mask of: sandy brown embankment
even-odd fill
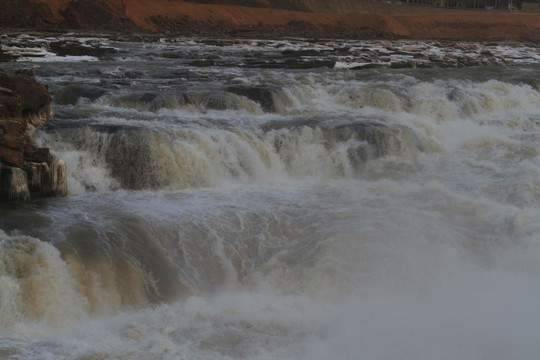
[[[297,36],[302,37],[379,38],[444,39],[481,40],[517,40],[540,41],[540,13],[528,13],[487,10],[458,10],[383,3],[364,0],[335,0],[331,2],[319,0],[220,0],[151,0],[125,0],[127,7],[127,17],[123,9],[121,0],[0,0],[0,25],[5,28],[43,30],[74,29],[119,31],[123,32],[146,31],[166,34],[198,36],[265,37]]]

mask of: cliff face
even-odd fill
[[[23,199],[28,199],[32,197],[55,196],[65,196],[67,192],[66,167],[63,161],[59,159],[47,148],[38,148],[34,140],[35,132],[46,124],[47,119],[52,113],[50,104],[51,100],[46,87],[37,83],[31,75],[26,73],[11,73],[0,69],[0,200]]]

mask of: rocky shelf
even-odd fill
[[[47,120],[52,114],[51,99],[46,87],[36,82],[32,73],[27,71],[11,72],[0,69],[0,200],[26,200],[37,197],[58,196],[65,196],[67,192],[66,164],[47,148],[38,147],[35,141],[35,133],[46,124]]]

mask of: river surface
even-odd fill
[[[92,39],[115,50],[100,56],[55,56],[48,47],[39,47],[32,55],[1,65],[7,69],[31,68],[52,93],[55,116],[37,138],[40,145],[51,148],[67,164],[69,197],[0,204],[0,359],[319,359],[512,360],[536,358],[540,352],[540,64],[537,48],[491,46],[491,62],[480,66],[442,67],[438,61],[448,51],[466,51],[472,59],[489,51],[475,43],[453,50],[422,43],[259,41],[166,40],[151,42],[126,42]],[[389,66],[404,57],[408,67]]]

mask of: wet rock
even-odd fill
[[[11,54],[6,53],[2,51],[1,46],[0,49],[0,62],[8,62],[13,60],[16,59],[16,56],[14,56]]]
[[[196,60],[189,63],[189,65],[193,66],[202,67],[208,67],[217,65],[217,63],[215,60],[211,59],[202,59],[200,60]]]
[[[312,49],[298,50],[292,50],[289,49],[282,51],[282,55],[288,57],[293,57],[312,56],[319,56],[320,52],[316,50]]]
[[[95,86],[91,86],[83,84],[70,84],[56,91],[53,95],[54,102],[61,105],[73,105],[78,102],[80,98],[85,98],[94,101],[107,93],[107,91],[99,87]]]
[[[344,46],[342,47],[338,47],[333,49],[334,52],[337,53],[349,53],[349,52],[351,48],[350,46]]]
[[[391,63],[390,67],[394,69],[411,68],[415,68],[416,66],[416,62],[412,61],[406,61],[402,62],[395,62]]]
[[[271,69],[286,68],[285,63],[277,59],[267,59],[263,60],[257,59],[246,59],[244,62],[243,66],[247,68],[262,68]]]
[[[258,103],[265,112],[274,112],[276,111],[273,99],[273,89],[266,87],[240,86],[231,86],[227,88],[227,92],[233,93],[237,95],[244,96],[257,103]]]
[[[0,93],[0,200],[25,200],[32,197],[53,196],[65,196],[67,192],[66,166],[64,162],[58,158],[46,148],[38,148],[34,140],[35,131],[44,126],[48,117],[52,114],[50,97],[46,87],[37,83],[32,77],[23,73],[12,73],[0,69],[0,85],[3,90]]]
[[[131,71],[125,71],[122,73],[122,77],[124,78],[133,79],[138,79],[144,76],[146,74],[142,71],[133,70]]]
[[[351,69],[354,70],[373,69],[380,68],[388,68],[390,65],[386,63],[367,63],[369,64],[364,64],[357,66],[352,67]]]
[[[335,61],[329,60],[320,60],[296,61],[292,60],[294,61],[287,61],[285,62],[286,66],[284,67],[291,69],[305,69],[322,68],[324,67],[329,68],[333,68],[335,65]]]
[[[481,55],[489,57],[491,57],[494,55],[488,50],[482,50],[480,53]]]
[[[198,42],[206,45],[222,47],[227,46],[231,44],[231,42],[230,40],[220,39],[200,39]]]
[[[249,68],[256,68],[279,69],[307,69],[322,68],[324,67],[329,68],[333,68],[335,65],[335,61],[331,60],[308,59],[300,58],[292,58],[290,59],[246,59],[244,62],[244,67]]]
[[[93,46],[86,44],[82,44],[78,42],[74,41],[58,41],[49,43],[49,46],[52,52],[53,52],[60,56],[86,56],[103,57],[104,55],[116,53],[118,51],[112,47]]]

